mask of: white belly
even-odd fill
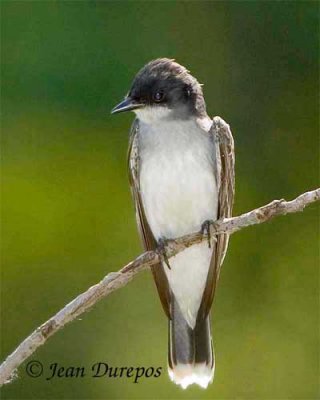
[[[144,131],[142,126],[139,139],[140,145],[141,168],[140,173],[140,184],[143,204],[149,225],[156,239],[165,238],[175,238],[199,230],[203,221],[217,218],[217,191],[214,173],[214,144],[206,135],[192,126],[193,130],[187,125],[183,126],[171,123],[169,128],[159,131]],[[194,327],[205,284],[211,257],[211,252],[206,242],[185,250],[174,257],[170,261],[171,270],[164,266],[172,290],[186,319],[191,327]]]

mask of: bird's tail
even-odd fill
[[[171,320],[169,320],[169,331],[168,368],[170,377],[173,382],[179,385],[184,389],[193,384],[197,384],[205,389],[213,379],[214,373],[214,357],[210,327],[210,319],[208,315],[204,320],[197,321],[193,330],[185,320],[175,299],[173,305],[171,314]]]

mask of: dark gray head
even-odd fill
[[[185,68],[174,61],[166,58],[152,60],[140,70],[133,81],[130,91],[124,100],[112,110],[112,113],[127,111],[135,111],[140,119],[150,114],[168,116],[172,118],[204,117],[206,114],[205,104],[201,86],[198,82]]]

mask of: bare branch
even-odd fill
[[[14,378],[16,370],[19,366],[54,334],[68,323],[72,321],[86,311],[103,298],[107,296],[114,291],[128,284],[135,275],[155,264],[159,263],[160,259],[157,251],[150,251],[144,253],[125,266],[118,272],[111,272],[97,284],[91,287],[85,292],[81,294],[68,304],[55,315],[30,334],[0,366],[0,385],[10,382]],[[275,200],[266,205],[236,217],[224,219],[216,222],[211,234],[233,233],[246,227],[268,221],[274,217],[296,212],[301,211],[308,205],[320,200],[320,188],[302,194],[295,199],[288,202],[284,200]],[[207,236],[197,232],[169,241],[166,249],[167,255],[169,258],[180,252],[184,249],[202,241],[207,240]]]

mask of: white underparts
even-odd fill
[[[167,120],[154,112],[150,115],[138,114],[140,119],[144,117],[146,122],[140,121],[139,138],[140,168],[140,187],[143,204],[147,220],[156,239],[165,238],[175,238],[199,230],[203,221],[210,219],[216,220],[217,214],[217,190],[214,171],[215,163],[215,151],[213,142],[207,133],[200,129],[195,120]],[[194,328],[198,310],[201,302],[211,258],[211,252],[206,242],[187,249],[170,259],[171,270],[165,267],[170,286],[177,300],[181,310],[190,327]],[[153,122],[149,123],[152,114]]]
[[[196,321],[197,314],[201,301],[205,285],[211,258],[212,250],[208,246],[208,242],[204,242],[193,246],[178,254],[169,260],[171,269],[166,268],[165,270],[169,281],[181,311],[185,318],[191,328],[194,328]]]

